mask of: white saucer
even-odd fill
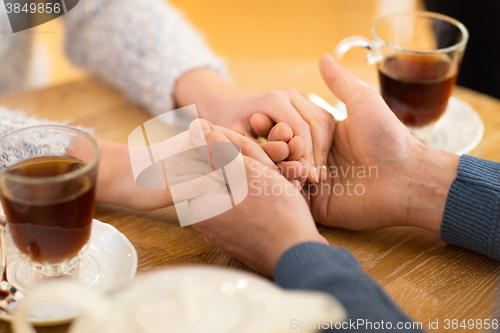
[[[150,271],[139,276],[125,288],[104,295],[87,290],[81,285],[69,280],[37,285],[33,290],[31,299],[19,305],[15,326],[21,332],[33,332],[25,315],[35,306],[43,306],[48,298],[63,304],[71,304],[81,309],[82,315],[75,319],[71,327],[72,333],[107,332],[134,333],[141,332],[177,332],[232,333],[268,332],[279,333],[290,332],[293,324],[300,328],[301,324],[319,322],[334,327],[334,323],[346,321],[347,314],[341,304],[329,294],[316,291],[283,289],[263,277],[247,272],[226,268],[193,265],[173,267],[157,271]]]
[[[137,269],[137,254],[135,248],[126,237],[111,225],[93,219],[92,230],[87,253],[93,257],[98,263],[100,268],[100,274],[98,279],[92,288],[100,292],[104,292],[119,288],[129,283],[135,276]],[[56,325],[66,323],[70,321],[79,315],[79,311],[75,309],[65,306],[56,304],[51,304],[46,306],[33,309],[29,321],[38,326],[47,325]],[[12,280],[8,269],[19,260],[18,253],[9,234],[7,237],[7,244],[8,280]],[[6,315],[0,314],[0,319],[10,321],[13,317]]]
[[[438,127],[431,140],[426,144],[432,147],[441,150],[455,153],[459,155],[466,154],[476,147],[482,139],[484,132],[484,125],[479,115],[469,104],[455,97],[450,97],[447,109],[439,121]],[[345,112],[346,108],[344,103],[340,102],[335,105],[336,110]]]
[[[272,332],[289,332],[285,324],[289,325],[292,318],[299,322],[313,322],[327,319],[336,322],[341,322],[347,317],[342,305],[335,299],[327,294],[313,291],[289,290],[282,289],[263,277],[249,273],[226,268],[201,266],[180,266],[140,275],[126,288],[112,294],[112,305],[107,307],[112,313],[106,316],[108,325],[115,327],[113,331],[125,333],[146,332],[194,332],[217,333]],[[72,328],[75,332],[89,332],[89,318],[79,317]]]
[[[460,155],[468,153],[478,145],[482,138],[484,133],[484,125],[480,117],[474,109],[467,103],[455,97],[450,97],[447,109],[439,121],[438,128],[433,137],[427,144],[431,147],[450,152]]]

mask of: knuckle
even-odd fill
[[[296,130],[299,132],[297,134],[306,132],[310,132],[311,128],[311,127],[306,121],[302,121],[296,126]]]
[[[327,155],[328,155],[330,151],[330,147],[327,145],[319,145],[319,148],[317,145],[315,148],[315,152],[318,152],[322,158],[326,159],[324,160],[326,161],[322,162],[323,165],[326,164]]]
[[[247,145],[247,151],[248,155],[252,156],[254,158],[258,158],[258,155],[261,150],[260,146],[252,142],[251,143]]]
[[[276,90],[270,90],[263,93],[260,99],[260,102],[268,106],[272,106],[272,107],[276,108],[284,104],[289,99],[288,97],[283,91],[274,89]]]
[[[271,90],[264,92],[261,99],[267,102],[275,102],[280,101],[283,99],[284,95],[282,91],[278,90]]]
[[[331,117],[333,120],[333,116],[329,115],[331,114],[327,114],[324,112],[317,112],[315,115],[316,120],[319,125],[322,125],[327,124],[331,121]]]
[[[244,151],[244,155],[252,155],[253,152],[255,152],[256,148],[260,146],[256,143],[247,138],[243,138],[239,144],[240,148],[243,153]]]

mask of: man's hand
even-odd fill
[[[349,72],[338,65],[330,55],[324,55],[320,62],[321,72],[326,83],[332,91],[336,95],[346,104],[348,115],[347,119],[337,123],[333,143],[328,158],[328,180],[322,184],[310,185],[309,190],[312,200],[312,212],[316,220],[324,225],[341,227],[351,229],[371,229],[397,225],[410,225],[423,227],[438,232],[449,187],[455,177],[459,159],[457,155],[429,148],[413,137],[387,106],[377,91],[369,87],[364,86]]]
[[[231,254],[253,268],[271,277],[277,261],[286,250],[297,244],[310,241],[328,244],[326,240],[319,234],[306,202],[298,190],[287,180],[273,168],[268,167],[252,158],[256,155],[250,150],[241,147],[242,151],[247,151],[252,157],[244,157],[245,166],[249,191],[247,197],[235,207],[213,218],[192,225],[194,229],[203,234],[207,242]],[[208,144],[215,142],[231,142],[222,129],[214,126],[203,126],[205,138]],[[197,199],[204,200],[217,201],[217,192],[213,192]],[[190,127],[190,135],[195,146],[200,134],[194,131],[195,127]]]

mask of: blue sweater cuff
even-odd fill
[[[457,172],[457,177],[453,182],[450,188],[444,212],[440,231],[441,239],[446,242],[466,248],[486,255],[500,261],[500,163],[485,160],[467,155],[463,155],[460,160]]]
[[[328,274],[332,271],[354,274],[365,274],[356,259],[346,250],[340,250],[325,244],[309,242],[297,245],[288,250],[280,259],[277,264],[275,270],[275,282],[279,285],[285,288],[296,289],[319,289],[317,284],[321,277],[317,275],[323,273]],[[323,271],[316,269],[319,267],[328,267],[329,269]],[[326,280],[330,280],[328,275]]]
[[[284,288],[322,291],[328,293],[338,299],[347,311],[349,318],[349,322],[357,322],[357,320],[363,320],[367,322],[391,322],[395,328],[398,322],[409,322],[410,320],[392,301],[385,293],[362,269],[355,258],[346,250],[340,250],[324,244],[316,243],[303,243],[293,247],[283,254],[277,264],[275,271],[275,282]],[[362,328],[358,330],[342,330],[342,332],[363,332],[368,330]],[[418,332],[418,329],[402,330],[408,332]]]

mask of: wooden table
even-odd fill
[[[414,320],[423,322],[426,329],[429,321],[439,320],[441,328],[444,319],[477,319],[498,318],[493,315],[495,294],[498,288],[498,263],[476,253],[443,243],[436,234],[414,228],[398,227],[375,231],[359,232],[320,227],[320,231],[333,245],[349,249],[358,259],[363,267],[393,298]],[[129,133],[151,117],[145,112],[98,79],[88,78],[83,80],[41,90],[23,92],[0,98],[0,105],[24,111],[28,114],[56,121],[71,120],[70,124],[94,127],[97,137],[126,144]],[[172,208],[146,213],[142,213],[104,205],[97,205],[96,218],[116,227],[129,238],[137,250],[139,262],[138,271],[142,272],[161,267],[180,264],[206,264],[224,266],[251,271],[248,267],[236,259],[205,243],[203,237],[191,229],[179,227],[175,212]],[[316,62],[292,60],[244,60],[230,63],[235,80],[240,84],[252,90],[261,90],[291,85],[306,93],[317,93],[331,103],[337,101],[321,80]],[[457,87],[455,95],[467,102],[479,113],[485,124],[484,140],[470,154],[500,162],[500,101],[478,93]],[[368,82],[376,82],[375,73],[364,68],[353,68],[356,73]],[[38,328],[40,332],[66,332],[67,325],[55,327]],[[8,323],[0,323],[0,332],[11,332]]]

